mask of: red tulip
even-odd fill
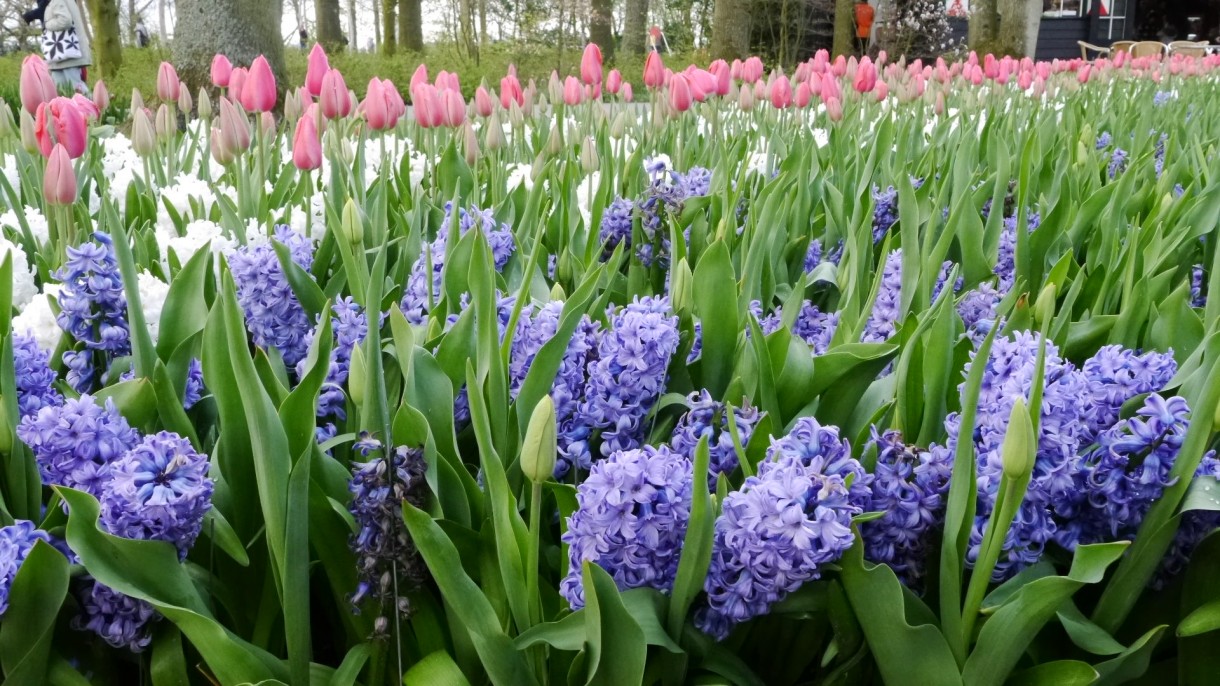
[[[211,66],[211,78],[213,85],[220,89],[229,86],[232,73],[234,69],[228,58],[220,54],[214,56]]]
[[[174,102],[178,99],[180,88],[180,80],[172,64],[166,62],[162,62],[159,67],[157,76],[156,85],[159,99],[165,102]]]
[[[269,64],[264,56],[259,55],[252,63],[241,94],[241,102],[246,111],[257,112],[268,112],[274,109],[277,97],[276,82]]]
[[[689,83],[685,76],[681,74],[674,74],[671,78],[669,85],[669,92],[670,104],[673,109],[678,112],[686,112],[690,108],[692,101],[692,96]]]
[[[308,116],[303,116],[298,120],[293,141],[293,163],[299,170],[308,171],[320,168],[322,160],[321,146],[314,119]]]
[[[606,80],[606,90],[613,95],[617,95],[618,94],[622,84],[622,79],[621,72],[616,69],[612,69],[609,73]]]
[[[232,69],[228,82],[228,98],[234,102],[241,102],[241,98],[245,83],[248,78],[248,70],[242,67],[238,67]]]
[[[633,89],[631,83],[623,83],[620,89],[620,95],[624,101],[629,103],[633,101]]]
[[[421,63],[414,72],[410,81],[410,90],[413,91],[418,85],[431,83],[430,82],[426,65]]]
[[[720,96],[725,96],[729,92],[732,80],[732,71],[729,65],[723,59],[712,62],[708,70],[715,80],[715,85],[714,92]]]
[[[573,106],[578,105],[582,102],[584,94],[579,82],[575,77],[569,76],[565,79],[562,91],[562,98],[565,104],[569,106]]]
[[[47,202],[54,205],[68,205],[75,202],[77,195],[77,183],[71,160],[67,151],[63,145],[57,143],[49,154],[43,183],[44,196]]]
[[[320,86],[319,104],[323,115],[328,119],[345,117],[351,112],[352,106],[348,91],[342,74],[336,69],[329,69],[323,77]]]
[[[653,50],[648,53],[645,63],[643,76],[646,87],[654,89],[660,87],[664,84],[665,78],[664,74],[665,70],[664,65],[658,51]]]
[[[319,97],[322,91],[323,81],[331,68],[325,51],[320,44],[315,43],[309,55],[305,82],[305,86],[311,96]]]
[[[843,112],[841,102],[836,98],[831,98],[825,102],[828,118],[832,121],[837,122],[842,120],[843,116]]]
[[[462,126],[466,119],[466,104],[464,99],[458,91],[447,89],[440,94],[442,118],[444,125],[455,128]]]
[[[793,95],[790,80],[785,76],[781,75],[775,81],[771,88],[770,98],[774,107],[778,109],[783,109],[788,107],[792,102]]]
[[[73,100],[65,97],[56,97],[49,102],[41,104],[36,111],[34,133],[41,152],[44,156],[49,156],[54,146],[62,146],[69,157],[75,159],[83,154],[87,146],[87,125],[85,116]]]
[[[590,42],[585,47],[582,57],[580,67],[581,80],[587,85],[599,85],[602,81],[603,59],[600,47],[597,44]]]
[[[39,105],[48,102],[56,97],[57,90],[46,63],[40,56],[32,54],[23,59],[19,83],[20,98],[24,109],[32,115],[36,112]]]
[[[481,117],[488,117],[494,112],[494,101],[491,95],[483,86],[477,87],[473,101],[474,111]]]

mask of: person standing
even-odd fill
[[[860,54],[866,54],[868,47],[874,20],[875,14],[874,8],[865,0],[860,0],[855,4],[854,11],[857,43]]]
[[[137,21],[135,29],[136,46],[142,49],[147,47],[150,42],[150,36],[147,28],[142,18]]]
[[[69,88],[79,93],[88,93],[86,68],[92,64],[92,55],[83,19],[75,0],[38,0],[37,7],[22,15],[26,22],[41,21],[43,26],[42,51],[56,85],[61,89]]]
[[[298,34],[299,38],[299,45],[301,50],[306,50],[308,46],[309,35],[307,30],[304,26],[300,26]]]

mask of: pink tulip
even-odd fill
[[[83,154],[87,146],[87,124],[85,115],[73,100],[65,97],[56,97],[49,102],[39,105],[35,117],[35,136],[42,154],[47,157],[51,154],[53,146],[62,146],[71,159],[75,159]]]
[[[876,67],[867,56],[857,66],[853,84],[854,89],[859,93],[866,93],[872,91],[876,85],[878,80]]]
[[[406,114],[406,106],[401,94],[393,82],[388,79],[383,79],[383,88],[387,101],[387,106],[392,118],[391,126],[396,126],[399,119]]]
[[[276,81],[269,64],[264,56],[259,55],[252,63],[241,94],[241,102],[246,111],[257,112],[268,112],[274,109],[277,97]]]
[[[847,72],[847,61],[843,55],[839,55],[835,59],[830,68],[831,73],[837,78],[842,78]]]
[[[880,80],[876,82],[873,92],[878,102],[884,101],[887,97],[889,93],[889,87],[886,81]]]
[[[690,84],[692,89],[692,93],[697,101],[702,102],[710,95],[718,93],[718,89],[717,77],[708,71],[701,69],[690,69],[686,75]]]
[[[578,80],[575,77],[567,76],[564,82],[562,96],[564,103],[568,106],[575,106],[580,104],[583,99],[583,91]]]
[[[213,85],[219,88],[224,88],[230,85],[231,76],[234,69],[231,63],[227,57],[221,54],[216,54],[213,59],[211,65],[211,78]]]
[[[413,74],[410,81],[410,90],[413,91],[418,85],[431,83],[430,82],[426,65],[421,63],[417,68]]]
[[[776,109],[783,109],[788,107],[792,102],[793,94],[791,84],[789,80],[786,76],[781,75],[775,81],[771,89],[770,98],[773,105]]]
[[[622,84],[622,79],[621,72],[616,69],[612,69],[609,73],[606,80],[606,89],[610,94],[614,95],[618,94]]]
[[[43,183],[44,197],[48,203],[54,205],[69,205],[75,202],[77,195],[77,185],[75,175],[70,157],[63,145],[57,143],[49,154]]]
[[[79,93],[72,95],[71,100],[83,116],[90,122],[100,119],[100,111],[91,99]]]
[[[946,106],[944,93],[941,91],[937,91],[934,104],[934,111],[937,116],[943,116],[946,110]]]
[[[519,107],[523,105],[524,101],[524,95],[519,81],[516,76],[509,74],[502,78],[500,84],[500,93],[501,103],[505,110],[510,109],[511,104],[515,102]]]
[[[601,49],[597,44],[591,42],[586,45],[583,53],[580,66],[581,80],[587,85],[599,85],[602,81],[603,59]]]
[[[715,87],[714,92],[720,96],[724,96],[728,94],[732,81],[732,68],[723,60],[715,60],[709,67],[709,71],[715,80]]]
[[[92,101],[100,116],[101,113],[108,109],[110,102],[110,95],[104,81],[100,80],[95,83],[93,90],[93,96]]]
[[[1018,87],[1023,91],[1027,91],[1032,86],[1033,80],[1033,76],[1032,72],[1026,71],[1022,71],[1018,76]]]
[[[797,107],[804,108],[808,106],[812,98],[812,92],[808,81],[803,81],[798,86],[795,93],[795,103]]]
[[[633,91],[631,83],[623,83],[619,93],[624,101],[629,103],[633,101]]]
[[[452,73],[442,70],[437,74],[436,81],[437,88],[443,90],[451,90],[460,92],[460,85],[458,77],[456,73]]]
[[[843,117],[843,112],[841,102],[836,98],[832,98],[825,102],[828,117],[831,121],[836,122],[841,121]]]
[[[415,85],[411,91],[414,117],[418,125],[424,128],[431,128],[433,124],[433,111],[439,110],[439,95],[434,86],[426,82]]]
[[[654,50],[649,52],[646,58],[643,75],[645,86],[651,89],[660,88],[664,83],[665,79],[664,75],[665,69],[661,58],[659,52]]]
[[[359,107],[371,130],[382,131],[390,128],[391,113],[390,113],[383,83],[379,78],[373,77],[369,82],[365,98]]]
[[[315,43],[309,55],[305,82],[305,86],[311,96],[319,97],[322,91],[323,80],[331,68],[325,51],[320,44]]]
[[[842,91],[838,79],[830,75],[823,77],[821,83],[820,96],[825,104],[831,99],[842,100]]]
[[[479,116],[485,118],[490,116],[494,110],[494,101],[488,91],[483,86],[479,86],[476,90],[474,98],[474,109]]]
[[[345,117],[350,114],[352,106],[348,91],[342,74],[336,69],[329,69],[322,78],[320,86],[319,102],[323,116],[329,119]]]
[[[669,94],[670,104],[673,109],[678,112],[686,112],[690,108],[692,101],[692,96],[689,83],[685,76],[681,74],[674,74],[671,78],[669,85]]]
[[[975,64],[971,69],[970,80],[972,84],[977,87],[982,85],[985,79],[985,74],[982,68]]]
[[[1086,84],[1089,80],[1091,72],[1091,67],[1088,65],[1084,65],[1077,74],[1077,79],[1080,84]]]
[[[462,126],[466,119],[466,103],[459,91],[447,89],[441,95],[441,108],[443,115],[443,123],[447,126],[455,128]]]
[[[310,171],[320,168],[322,160],[321,146],[313,117],[303,116],[298,120],[293,141],[293,163],[300,171]]]
[[[238,67],[232,69],[228,82],[228,98],[234,102],[241,102],[241,98],[245,83],[248,78],[248,70],[242,67]]]
[[[248,121],[232,102],[222,97],[220,101],[220,132],[223,139],[224,147],[230,155],[237,155],[249,148],[251,137]]]
[[[162,62],[159,67],[156,82],[158,97],[164,102],[176,102],[178,98],[180,90],[180,80],[173,65],[167,62]]]
[[[23,59],[19,83],[20,98],[24,109],[31,114],[35,113],[39,105],[48,102],[56,97],[57,90],[46,63],[40,56],[32,54]]]
[[[756,56],[751,56],[742,63],[741,74],[741,79],[746,82],[750,83],[754,83],[761,79],[763,74],[764,69],[763,64],[760,58]]]

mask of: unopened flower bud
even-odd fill
[[[364,230],[362,213],[353,199],[349,198],[343,208],[342,214],[341,227],[344,236],[352,245],[356,246],[362,243]]]
[[[564,251],[557,260],[556,276],[560,281],[571,283],[574,275],[574,268],[572,262],[572,258],[568,252]]]
[[[193,107],[192,97],[188,88],[180,88],[179,95],[177,102],[178,111],[189,117]]]
[[[365,358],[361,345],[353,346],[349,366],[348,387],[349,395],[359,411],[363,406],[366,388],[367,375]]]
[[[583,171],[587,174],[591,174],[599,169],[600,162],[593,140],[587,136],[581,146],[581,154],[580,158]]]
[[[1033,466],[1035,441],[1031,418],[1023,398],[1018,397],[1011,410],[1007,429],[1002,444],[1002,466],[1004,477],[1011,479],[1022,478],[1030,472]]]
[[[557,444],[555,407],[552,399],[549,395],[543,397],[534,408],[524,437],[520,461],[522,473],[534,483],[542,483],[553,476],[556,460]]]
[[[132,121],[132,134],[131,141],[133,150],[141,157],[146,157],[156,152],[156,138],[153,127],[144,109],[134,110]]]
[[[1056,287],[1054,283],[1048,283],[1042,290],[1036,300],[1034,310],[1035,321],[1039,324],[1043,324],[1052,320],[1055,314],[1056,294]]]
[[[562,150],[562,137],[558,121],[552,127],[547,141],[546,152],[549,156],[557,156]]]
[[[17,127],[12,115],[12,111],[6,102],[0,97],[0,138],[6,138],[13,135],[17,131]]]
[[[468,118],[463,124],[464,151],[467,164],[473,167],[477,161],[479,154],[479,147],[478,140],[473,127]]]
[[[551,301],[565,301],[567,298],[566,294],[563,288],[559,283],[555,283],[552,287],[551,292]]]
[[[138,88],[133,88],[131,98],[130,108],[132,112],[144,108],[144,103],[143,98]]]
[[[206,121],[211,119],[213,112],[211,100],[206,90],[201,88],[199,92],[197,108],[198,117]]]
[[[545,153],[539,153],[531,166],[531,180],[537,182],[545,166],[546,160]]]
[[[485,145],[488,150],[494,151],[503,148],[506,142],[505,139],[499,110],[495,110],[487,121],[485,139]]]
[[[671,272],[670,297],[674,313],[682,315],[690,313],[693,302],[692,290],[693,286],[693,274],[686,259],[684,258],[676,264]]]
[[[619,112],[619,113],[612,122],[610,128],[610,136],[616,140],[621,139],[626,131],[627,121],[627,114],[625,110]]]
[[[155,130],[157,138],[162,141],[171,139],[176,131],[176,123],[166,103],[161,103],[157,110],[155,117]]]
[[[30,154],[40,154],[40,147],[35,132],[35,123],[33,117],[24,107],[20,112],[20,131],[23,148]]]

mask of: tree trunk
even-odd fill
[[[641,54],[645,51],[645,37],[648,27],[648,0],[626,0],[625,11],[625,24],[622,39],[622,46],[624,53],[632,55]]]
[[[357,13],[356,0],[349,0],[347,7],[348,19],[348,29],[349,47],[354,51],[360,51],[357,23]]]
[[[282,0],[178,0],[178,15],[173,48],[173,60],[182,81],[194,89],[210,84],[210,69],[214,54],[224,54],[236,65],[249,65],[259,54],[264,55],[271,67],[281,91],[285,85],[284,51],[280,31],[283,7]]]
[[[340,14],[339,0],[315,0],[316,40],[329,52],[342,50],[346,41],[343,35]]]
[[[487,11],[487,0],[478,0],[479,29],[480,33],[479,38],[479,44],[480,50],[486,49],[488,42]]]
[[[1043,3],[1038,0],[1002,0],[998,3],[1000,10],[1000,21],[998,35],[999,54],[1007,54],[1017,57],[1032,56],[1035,50]]]
[[[378,8],[374,5],[373,18],[373,26],[374,30],[373,35],[373,46],[374,50],[379,50],[382,38],[381,19],[381,13]],[[354,5],[355,0],[353,0]]]
[[[167,0],[157,0],[158,4],[158,29],[162,45],[166,45],[169,43],[168,32],[168,23],[166,7]],[[188,1],[188,5],[191,3]]]
[[[90,20],[94,33],[92,46],[95,64],[104,79],[111,79],[116,75],[122,64],[122,43],[117,0],[88,0],[88,9]]]
[[[983,54],[994,51],[997,47],[999,27],[999,20],[997,0],[975,0],[971,5],[971,11],[968,28],[968,44],[971,49]]]
[[[396,25],[396,8],[397,0],[381,0],[382,4],[382,26],[383,30],[381,48],[381,52],[386,55],[393,55],[396,50],[396,41],[395,37]]]
[[[130,44],[136,44],[136,39],[135,33],[137,21],[136,0],[128,0],[127,7],[127,39]]]
[[[424,47],[422,32],[422,21],[421,0],[401,0],[399,10],[399,38],[404,48],[414,52],[422,52]]]
[[[854,13],[854,0],[836,0],[835,5],[834,34],[832,54],[836,56],[841,55],[854,55],[855,32]]]
[[[613,57],[615,46],[613,32],[613,0],[590,0],[590,17],[589,40],[600,47],[604,59],[609,62]]]
[[[470,56],[477,56],[477,51],[474,33],[474,9],[472,5],[472,0],[460,0],[459,7],[459,20],[460,40],[462,45]]]
[[[711,32],[710,52],[713,59],[731,60],[748,56],[749,50],[750,27],[749,14],[746,8],[747,3],[740,0],[715,0]]]

